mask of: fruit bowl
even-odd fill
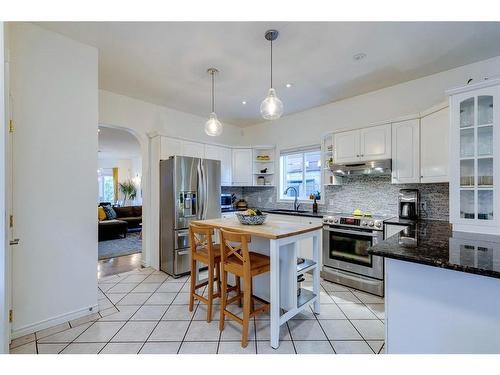
[[[255,215],[251,215],[240,213],[236,213],[236,216],[242,225],[262,225],[265,221],[267,217],[267,214]]]

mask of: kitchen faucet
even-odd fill
[[[285,190],[284,195],[287,195],[287,193],[291,188],[295,193],[294,206],[294,210],[297,212],[300,204],[298,202],[298,192],[296,188],[292,186],[290,186]]]

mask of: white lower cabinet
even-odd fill
[[[420,154],[419,150],[420,144],[420,125],[418,119],[413,119],[392,124],[392,183],[416,183],[420,182],[419,158]]]

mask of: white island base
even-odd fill
[[[385,264],[386,354],[406,354],[483,353],[500,353],[500,279],[387,258]]]

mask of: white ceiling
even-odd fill
[[[135,159],[141,157],[140,145],[136,137],[127,131],[104,127],[99,127],[98,140],[99,159]]]
[[[330,22],[230,22],[132,22],[44,22],[39,25],[99,48],[99,82],[100,88],[186,112],[207,117],[210,111],[210,79],[205,69],[214,65],[221,72],[216,79],[216,111],[221,121],[240,126],[246,126],[262,122],[258,108],[269,87],[269,43],[264,38],[264,32],[270,28],[277,28],[281,34],[274,44],[274,85],[285,106],[285,115],[481,60],[500,55],[500,23],[459,22],[412,23],[392,22],[360,23]],[[363,60],[354,61],[353,56],[361,51],[368,56]],[[292,82],[293,88],[284,88],[287,82]],[[242,105],[242,100],[247,100],[247,105]]]

